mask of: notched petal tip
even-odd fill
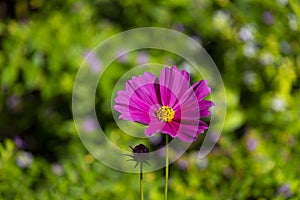
[[[179,72],[190,84],[190,74],[185,70],[181,70],[181,71],[176,67],[178,66],[173,65],[175,66],[172,66],[171,70],[172,70]]]
[[[202,100],[203,99],[209,94],[211,93],[211,89],[208,85],[208,84],[207,80],[201,80],[197,82],[192,85],[192,87],[197,97],[198,101]]]

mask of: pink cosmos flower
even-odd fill
[[[175,65],[171,68],[165,68],[162,70],[159,80],[154,74],[147,72],[143,75],[137,76],[126,82],[126,90],[119,91],[115,101],[114,109],[122,114],[118,117],[121,119],[138,122],[149,126],[145,131],[146,136],[150,137],[152,135],[160,132],[169,135],[174,138],[177,137],[183,141],[187,142],[191,142],[197,139],[197,135],[204,132],[208,127],[208,125],[199,119],[210,115],[209,108],[215,104],[211,101],[203,99],[211,92],[206,80],[199,81],[190,86],[190,75],[186,70],[179,71]]]

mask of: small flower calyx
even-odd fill
[[[148,162],[149,158],[148,156],[149,150],[145,145],[141,144],[138,145],[134,147],[129,146],[131,149],[133,153],[133,155],[125,154],[123,155],[126,155],[132,158],[126,161],[135,161],[136,163],[135,167],[136,167],[140,164],[146,163],[147,164],[150,166],[150,163]]]

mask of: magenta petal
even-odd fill
[[[201,110],[200,113],[201,118],[209,116],[211,114],[209,110],[207,109],[205,110]]]
[[[157,90],[155,85],[157,84],[158,80],[156,76],[150,73],[145,73],[145,74],[137,77],[133,77],[132,80],[127,81],[126,86],[126,91],[119,91],[117,96],[115,100],[116,104],[115,104],[114,108],[121,113],[120,118],[127,120],[131,120],[145,124],[149,124],[151,120],[149,116],[149,111],[152,105],[159,103],[159,91]]]
[[[173,70],[169,68],[164,68],[161,73],[160,80],[160,92],[162,103],[163,105],[167,105],[171,107],[173,107],[184,94],[187,89],[188,91],[189,85],[189,83],[183,75],[177,70]]]
[[[174,108],[177,113],[177,108],[180,104],[180,118],[197,119],[201,118],[200,117],[200,110],[198,101],[194,91],[193,88],[189,88],[191,89],[188,89],[180,100],[178,104],[176,104]],[[177,121],[178,121],[177,115],[176,117]]]
[[[204,122],[200,120],[199,121],[197,133],[199,134],[203,133],[207,128],[208,130],[208,125]]]
[[[196,137],[198,133],[198,126],[194,124],[187,124],[181,123],[180,126],[179,131],[177,135],[178,138],[186,142],[193,142]]]
[[[172,121],[174,122],[169,123],[165,123],[162,129],[162,133],[168,134],[173,137],[175,137],[177,135],[179,128],[180,124],[176,122]]]
[[[208,84],[206,80],[202,80],[200,81],[199,81],[192,85],[192,87],[194,90],[198,100],[201,100],[207,96],[211,91],[211,90],[208,86]]]
[[[195,136],[194,141],[197,140],[198,135],[202,133],[204,133],[205,130],[208,129],[208,125],[204,122],[200,120],[199,119],[199,123],[196,138]]]
[[[200,115],[201,117],[205,117],[210,115],[209,107],[210,109],[210,107],[215,105],[212,101],[208,100],[202,100],[197,103],[199,103],[200,111]]]
[[[149,137],[154,134],[161,132],[162,128],[164,124],[163,122],[156,119],[153,119],[149,125],[149,126],[145,131],[146,136]]]
[[[129,91],[134,91],[140,87],[140,86],[151,83],[155,83],[157,79],[157,78],[154,74],[147,72],[145,72],[144,75],[134,76],[133,75],[132,79],[126,82],[126,90]]]
[[[208,108],[214,106],[215,105],[212,101],[208,100],[201,100],[200,102],[199,100],[199,105],[200,109]]]
[[[188,82],[190,83],[190,77],[189,73],[185,70],[179,71],[177,67],[175,66],[174,66],[170,69],[175,70],[181,73]]]
[[[115,105],[114,108],[116,110],[122,114],[119,116],[119,119],[130,120],[132,119],[128,111],[129,110],[128,106]]]

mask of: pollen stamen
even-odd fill
[[[157,118],[161,121],[166,122],[171,122],[174,117],[175,113],[175,112],[171,107],[167,106],[163,106],[157,110],[156,113]]]

